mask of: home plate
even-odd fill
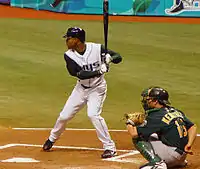
[[[9,162],[22,163],[29,163],[36,162],[40,162],[40,161],[30,158],[23,158],[15,157],[13,158],[8,159],[4,160],[1,160],[0,162]]]

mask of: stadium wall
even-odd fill
[[[125,1],[117,0],[109,0],[110,3],[109,8],[111,15],[126,15],[149,16],[165,16],[196,17],[200,17],[200,0],[143,0],[123,0]],[[11,0],[11,6],[19,7],[24,8],[33,8],[37,10],[47,10],[56,12],[76,14],[102,14],[102,0]],[[49,4],[57,4],[53,7]],[[54,2],[57,1],[57,3]]]

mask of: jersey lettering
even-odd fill
[[[181,138],[186,137],[188,133],[187,134],[187,130],[184,123],[182,119],[184,118],[182,114],[180,112],[176,111],[172,112],[170,112],[165,115],[162,119],[163,122],[169,125],[172,120],[175,119],[176,119],[174,122],[177,128],[178,134],[179,132],[179,137]]]
[[[178,118],[175,122],[175,123],[177,127],[177,128],[180,138],[186,137],[188,133],[187,134],[187,130],[182,119],[180,118]]]
[[[162,119],[162,120],[164,123],[169,124],[173,119],[181,117],[179,118],[183,118],[183,116],[180,112],[176,111],[173,112],[170,112],[165,115]]]
[[[86,71],[92,71],[97,70],[97,69],[100,65],[99,61],[93,63],[92,64],[84,65],[83,66],[83,70]]]

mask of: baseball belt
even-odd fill
[[[178,148],[176,148],[175,151],[181,155],[185,154],[184,153],[184,151]]]
[[[82,83],[81,85],[84,89],[88,89],[91,88],[91,87],[83,85]]]

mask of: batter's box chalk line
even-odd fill
[[[139,163],[141,162],[137,159],[131,158],[124,158],[126,157],[134,155],[139,154],[139,152],[135,150],[130,151],[132,152],[127,153],[117,156],[111,158],[103,159],[103,161],[111,161],[125,163]]]
[[[104,149],[97,148],[85,147],[68,146],[53,146],[53,148],[65,149],[69,149],[82,150],[90,150],[99,151],[103,151]],[[44,146],[42,145],[28,144],[24,144],[14,143],[13,144],[9,144],[1,146],[0,145],[0,149],[4,149],[12,147],[40,147],[40,148]],[[128,152],[132,152],[132,150],[116,150],[119,152],[126,152],[124,153]]]
[[[4,160],[0,160],[0,162],[7,162],[12,163],[10,162],[17,163],[28,163],[39,162],[41,162],[32,158],[26,158],[18,157],[14,157],[9,159]]]
[[[117,152],[119,152],[126,153],[118,156],[117,156],[107,159],[103,159],[101,160],[108,161],[119,162],[126,163],[128,162],[133,163],[137,163],[137,160],[135,159],[122,159],[128,156],[135,155],[135,154],[139,154],[139,152],[135,150],[117,150]],[[54,146],[54,148],[65,149],[81,150],[96,151],[103,151],[104,149],[97,148],[85,147],[66,146]],[[14,147],[38,147],[40,148],[44,146],[42,145],[26,144],[21,144],[15,143],[17,144],[12,143],[14,144],[9,144],[1,146],[0,145],[0,149],[4,149]],[[11,159],[15,161],[16,159]],[[16,160],[18,160],[20,161],[20,159],[18,159]],[[10,159],[8,159],[10,160],[12,160]]]

